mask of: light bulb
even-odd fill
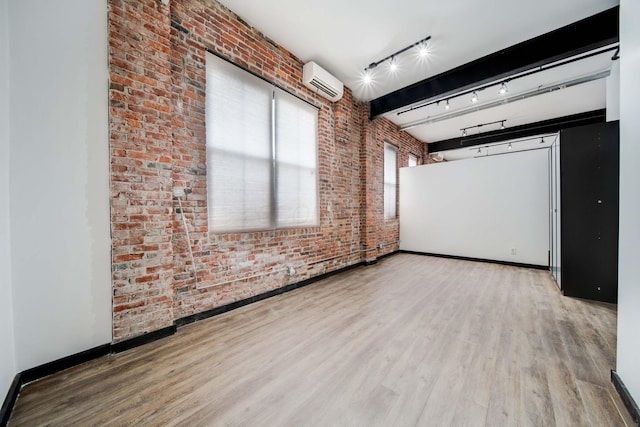
[[[512,149],[512,145],[510,142],[508,145],[508,149],[511,150]]]
[[[472,103],[476,103],[478,100],[478,95],[476,91],[475,90],[472,94],[471,101]]]
[[[365,85],[369,85],[372,81],[371,71],[367,70],[364,75],[363,77],[363,81]]]
[[[499,90],[499,94],[504,95],[504,94],[508,93],[508,89],[506,84],[507,83],[503,82],[500,87]]]
[[[428,47],[426,43],[421,43],[419,47],[419,49],[418,53],[420,58],[425,58],[428,56],[429,52],[429,51]]]
[[[445,107],[444,105],[445,110],[449,110],[450,108],[449,100],[446,100]]]
[[[398,70],[398,66],[397,61],[395,58],[391,58],[389,64],[389,68],[392,73],[396,72]]]

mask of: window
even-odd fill
[[[248,231],[290,227],[318,226],[317,163],[317,109],[230,63],[207,53],[206,121],[207,155],[207,173],[209,228],[214,232]]]
[[[413,154],[409,154],[408,159],[408,167],[413,167],[418,165],[418,158],[417,156]]]
[[[385,219],[392,219],[396,218],[396,187],[397,179],[396,181],[397,173],[397,148],[389,143],[385,142],[384,147],[384,213]]]

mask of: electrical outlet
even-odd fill
[[[516,248],[512,248],[511,251],[511,255],[515,255],[513,256],[517,255],[517,251]]]
[[[292,266],[288,266],[287,271],[289,276],[291,276],[295,275],[296,271],[294,267]]]

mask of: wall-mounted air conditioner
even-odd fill
[[[308,62],[303,67],[303,84],[308,87],[320,95],[334,102],[339,100],[343,97],[344,85],[339,80],[314,62]]]

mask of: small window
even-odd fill
[[[391,144],[385,142],[384,149],[384,213],[385,219],[396,219],[397,183],[397,148]]]
[[[418,158],[417,156],[413,154],[409,154],[408,159],[408,167],[413,167],[418,165]]]

